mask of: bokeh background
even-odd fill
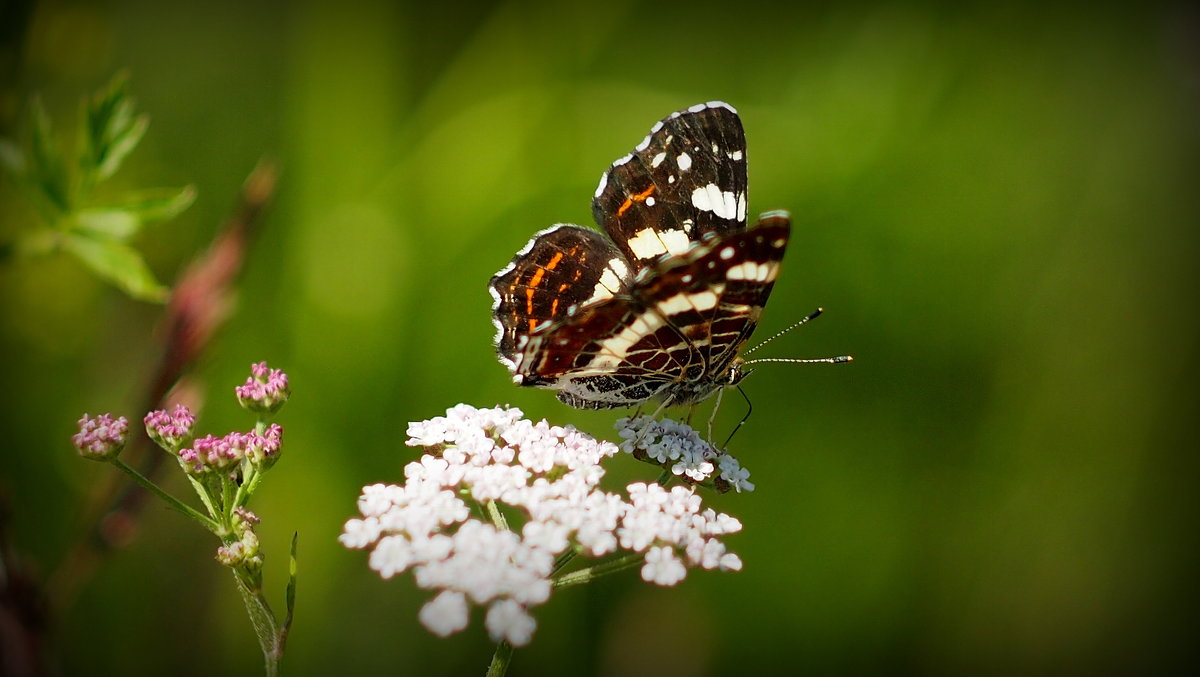
[[[1196,391],[1200,127],[1200,15],[1191,3],[991,3],[557,2],[423,3],[6,1],[2,7],[0,134],[20,137],[28,96],[39,92],[59,125],[69,127],[81,99],[124,69],[151,130],[112,186],[196,185],[200,198],[182,217],[147,231],[136,244],[166,282],[209,243],[260,156],[276,157],[282,169],[277,198],[248,256],[235,313],[191,373],[207,391],[200,430],[219,433],[251,425],[230,394],[258,359],[287,370],[295,393],[282,415],[286,454],[256,498],[273,602],[281,607],[289,538],[300,532],[299,603],[284,669],[291,674],[481,674],[492,653],[477,613],[466,633],[436,640],[415,621],[426,598],[406,576],[383,582],[335,539],[363,484],[401,479],[405,422],[435,416],[457,402],[512,405],[608,437],[616,413],[570,411],[546,392],[517,390],[492,355],[487,279],[537,230],[557,221],[590,222],[589,201],[600,173],[667,113],[704,100],[725,99],[740,109],[749,141],[752,213],[784,207],[794,214],[794,236],[760,333],[781,328],[820,305],[828,314],[764,351],[784,358],[854,353],[852,366],[766,366],[745,383],[755,414],[732,444],[759,488],[708,500],[746,525],[728,544],[746,560],[742,573],[694,573],[673,590],[645,585],[633,571],[558,594],[540,610],[533,646],[516,652],[511,675],[893,674],[1161,674],[1183,670],[1198,656]],[[115,471],[77,459],[67,440],[81,411],[136,416],[158,351],[161,307],[132,300],[61,255],[0,266],[0,329],[6,566],[18,561],[52,601],[45,622],[46,649],[63,674],[257,674],[261,658],[230,577],[212,559],[214,540],[154,502],[128,544],[103,556],[69,594],[56,589],[64,559],[88,532],[88,500]],[[0,180],[0,236],[12,241],[34,217],[7,180]],[[612,483],[655,475],[626,457],[611,464]],[[733,396],[720,414],[727,430],[745,409]],[[183,477],[168,473],[165,484],[185,496]]]

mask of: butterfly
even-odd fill
[[[657,400],[664,406],[696,404],[723,387],[737,385],[748,373],[742,353],[770,294],[790,235],[790,219],[785,211],[768,212],[747,228],[746,138],[737,111],[725,102],[709,102],[678,111],[659,121],[631,153],[616,160],[602,176],[592,202],[593,217],[604,233],[571,224],[558,224],[537,233],[490,281],[498,357],[519,385],[556,389],[559,400],[574,407],[593,409],[631,406]]]

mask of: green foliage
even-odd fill
[[[75,162],[69,165],[66,140],[56,136],[49,116],[40,100],[34,97],[29,106],[28,139],[23,146],[6,139],[0,139],[0,164],[42,216],[42,222],[26,231],[12,250],[28,257],[62,250],[71,253],[95,273],[137,299],[160,302],[166,299],[167,289],[156,280],[140,253],[127,242],[145,226],[174,218],[188,208],[195,199],[194,187],[146,189],[127,192],[114,201],[95,202],[92,195],[97,185],[113,176],[144,136],[149,123],[148,116],[136,113],[125,76],[119,74],[102,90],[81,104],[75,147]]]

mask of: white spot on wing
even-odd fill
[[[721,191],[717,185],[709,183],[705,186],[697,188],[692,193],[692,205],[703,211],[710,211],[719,217],[727,219],[735,219],[739,213],[738,197],[731,191]],[[743,204],[740,211],[744,220],[744,192],[741,197]]]
[[[692,159],[685,151],[677,156],[677,163],[681,172],[688,171],[692,165]]]
[[[751,261],[747,261],[739,265],[734,266],[726,272],[726,278],[730,280],[745,280],[761,282],[773,281],[777,274],[777,265],[772,263],[762,264],[758,264]]]
[[[660,231],[653,228],[647,228],[638,232],[626,242],[633,254],[640,259],[652,259],[667,253],[676,254],[686,251],[691,244],[686,232],[679,230],[664,230]]]
[[[650,164],[652,168],[656,168],[665,160],[666,156],[666,152],[660,152],[654,156]]]
[[[618,258],[609,259],[604,272],[594,288],[591,296],[582,303],[585,305],[609,298],[620,292],[623,286],[623,281],[628,273],[628,267],[622,259]],[[573,305],[566,310],[568,315],[573,315],[578,306]]]
[[[601,350],[587,366],[588,370],[608,371],[616,367],[624,358],[629,348],[642,338],[653,333],[663,326],[665,321],[660,313],[650,312],[645,312],[618,334],[606,339],[602,343]]]
[[[608,172],[606,171],[601,177],[596,190],[593,197],[599,197],[607,187],[607,178]]]
[[[654,206],[656,201],[654,197],[650,196],[645,199],[645,204],[650,207]]]
[[[735,248],[731,246],[727,246],[719,252],[719,255],[722,260],[726,260],[730,259],[734,256],[735,252]]]
[[[641,152],[647,148],[651,140],[651,136],[647,135],[635,148],[636,152]]]
[[[731,160],[738,161],[743,160],[744,155],[741,149],[730,152],[728,152],[727,155]]]
[[[657,305],[659,312],[669,317],[681,313],[693,310],[700,311],[710,310],[716,307],[719,301],[717,294],[712,291],[705,291],[692,294],[681,293],[671,297]]]

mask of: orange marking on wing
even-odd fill
[[[557,307],[559,303],[559,298],[554,298],[552,302],[551,315],[552,319],[556,315]]]
[[[539,284],[545,273],[545,268],[539,268],[534,274],[528,284],[529,287],[535,287]]]
[[[618,208],[618,216],[622,216],[632,205],[635,201],[639,202],[643,201],[652,194],[655,188],[655,184],[652,184],[640,193],[626,198],[623,204]]]
[[[546,264],[545,269],[554,269],[564,256],[562,252],[558,252],[554,256],[549,263]]]
[[[527,302],[527,310],[528,314],[532,315],[533,311],[533,299],[535,291],[532,287],[526,290]]]

